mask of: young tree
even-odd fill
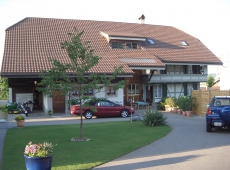
[[[0,81],[0,99],[7,100],[8,98],[9,93],[8,88],[8,79],[6,78],[1,78]]]
[[[38,86],[40,86],[39,90],[49,97],[53,97],[53,93],[56,92],[60,93],[63,95],[67,95],[71,92],[74,92],[77,96],[77,98],[68,100],[69,103],[75,102],[80,104],[81,111],[80,131],[80,137],[74,138],[71,140],[75,141],[82,140],[80,141],[89,140],[89,139],[83,136],[83,117],[82,108],[90,105],[87,101],[90,97],[84,93],[90,89],[95,89],[96,92],[100,91],[104,87],[110,85],[112,80],[114,80],[118,75],[123,73],[122,68],[124,66],[118,66],[114,68],[114,73],[109,77],[104,74],[99,75],[91,72],[93,67],[97,65],[101,57],[94,55],[94,50],[89,47],[89,42],[82,42],[81,37],[84,32],[78,32],[75,28],[73,33],[68,33],[71,40],[63,42],[61,44],[62,49],[65,49],[67,53],[69,58],[69,62],[65,63],[56,59],[49,59],[52,63],[53,67],[47,71],[43,70],[41,75],[42,79]],[[118,90],[119,88],[123,88],[126,82],[123,80],[114,84],[114,90]],[[95,97],[90,99],[95,101]]]
[[[211,74],[210,76],[209,74],[208,79],[206,83],[207,87],[210,88],[213,86],[215,80]]]

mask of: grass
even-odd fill
[[[83,124],[84,137],[88,137],[92,139],[87,142],[71,142],[71,138],[75,137],[79,137],[79,124],[73,125],[64,125],[42,126],[33,126],[21,128],[13,128],[8,130],[6,136],[4,146],[2,165],[1,170],[24,170],[25,168],[24,158],[23,154],[26,144],[31,141],[34,143],[40,143],[44,141],[52,142],[53,144],[57,144],[54,149],[52,170],[66,170],[89,169],[91,168],[107,162],[137,149],[155,141],[169,133],[171,130],[169,126],[149,127],[145,126],[142,122],[133,122],[131,127],[129,121],[121,122],[114,122],[85,124]]]

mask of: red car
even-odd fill
[[[134,108],[132,108],[129,106],[123,106],[115,103],[108,100],[99,100],[101,101],[89,102],[92,108],[88,107],[82,109],[83,116],[87,119],[91,119],[93,116],[100,117],[113,117],[117,116],[126,117],[131,114],[133,114],[135,113]],[[71,114],[74,115],[80,115],[80,105],[73,105],[71,109]],[[94,111],[92,111],[93,108],[97,109]]]

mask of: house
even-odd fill
[[[36,90],[37,83],[41,81],[40,70],[46,70],[51,68],[52,64],[48,61],[48,57],[66,61],[67,55],[65,51],[61,48],[60,43],[65,41],[68,37],[67,33],[72,32],[74,27],[83,32],[82,41],[90,41],[91,48],[95,50],[95,54],[102,57],[98,64],[92,71],[99,74],[104,73],[108,75],[113,72],[113,67],[119,65],[124,65],[124,74],[117,78],[127,80],[127,84],[124,89],[120,89],[114,93],[112,86],[104,88],[104,92],[96,94],[102,97],[106,97],[114,101],[118,101],[124,104],[131,99],[132,94],[135,100],[141,100],[159,102],[162,98],[167,96],[176,97],[180,95],[189,95],[193,89],[200,89],[200,82],[207,82],[207,65],[222,65],[221,60],[216,57],[200,40],[172,26],[150,25],[144,23],[144,16],[140,17],[141,23],[130,23],[101,21],[81,20],[40,18],[26,18],[6,29],[5,46],[1,72],[1,76],[9,79],[9,83],[10,101],[17,101],[29,98],[33,101],[35,109],[42,109],[46,112],[52,108],[54,112],[64,112],[69,113],[69,106],[65,102],[66,97],[55,95],[52,99],[47,97]],[[93,89],[89,89],[89,94],[92,94]]]

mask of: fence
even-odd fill
[[[230,90],[199,90],[193,90],[192,93],[192,95],[194,99],[194,106],[192,110],[192,113],[196,115],[198,115],[205,116],[207,109],[206,104],[209,104],[211,100],[214,96],[230,96]]]

